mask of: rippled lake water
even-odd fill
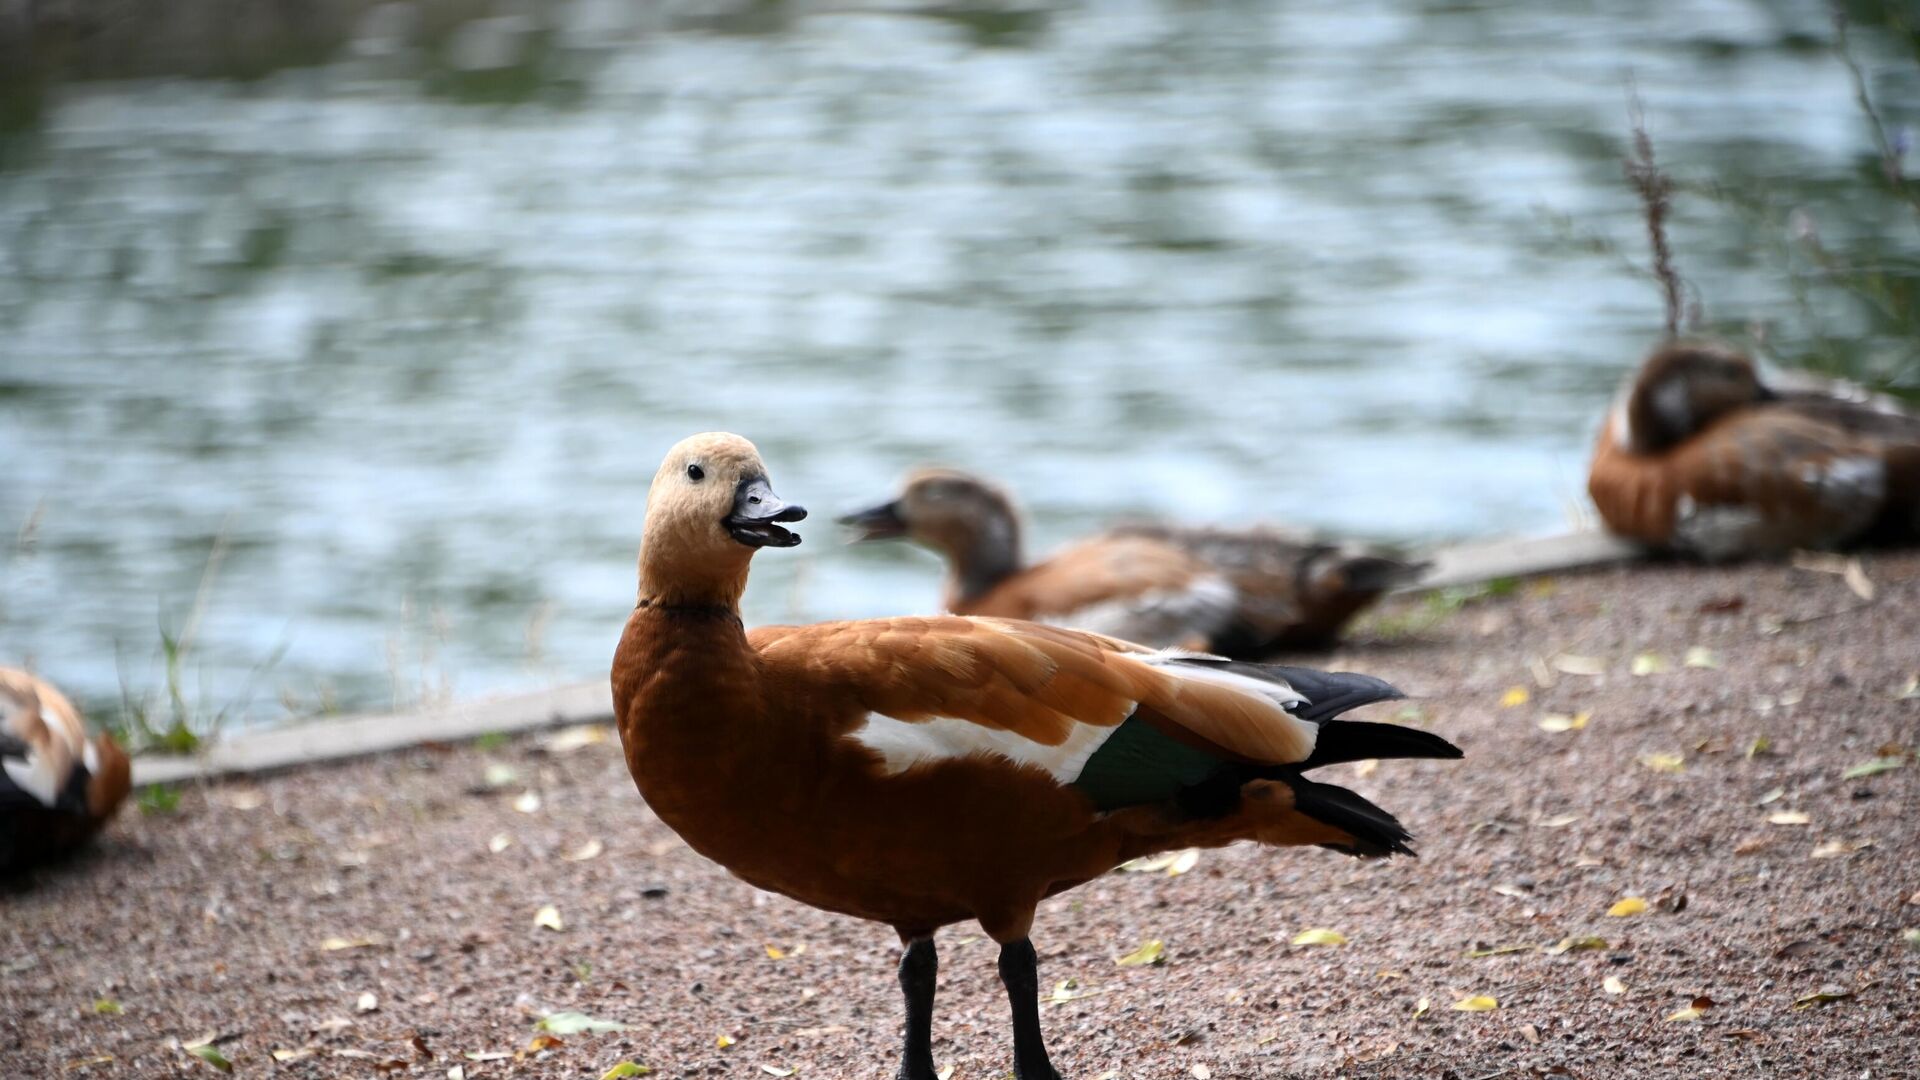
[[[1563,527],[1579,511],[1587,446],[1612,387],[1661,330],[1636,201],[1620,177],[1631,73],[1662,155],[1682,179],[1760,194],[1746,201],[1681,198],[1675,244],[1715,326],[1796,343],[1826,333],[1891,356],[1911,341],[1850,306],[1810,308],[1790,247],[1795,235],[1915,252],[1913,208],[1871,193],[1876,155],[1821,5],[1694,0],[1613,4],[1207,4],[1142,1],[922,14],[757,5],[754,19],[667,18],[647,6],[582,1],[469,24],[419,49],[406,5],[375,8],[322,64],[241,80],[164,77],[59,82],[0,152],[0,513],[6,528],[0,646],[97,701],[158,687],[160,627],[193,628],[184,688],[193,706],[257,720],[513,688],[602,673],[630,603],[645,487],[663,449],[687,432],[726,427],[759,442],[781,494],[827,513],[884,495],[909,465],[947,461],[1001,477],[1025,499],[1037,551],[1124,513],[1224,522],[1274,519],[1412,542]],[[937,564],[915,551],[841,548],[822,519],[799,550],[761,555],[747,603],[750,622],[927,610],[938,597]],[[1914,114],[1913,68],[1870,26],[1854,42],[1891,118]]]

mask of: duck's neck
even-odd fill
[[[666,535],[656,537],[650,530],[643,540],[639,556],[638,606],[663,611],[708,612],[731,614],[737,621],[740,601],[747,583],[751,552],[743,547],[735,558],[717,559],[708,554],[689,552]]]
[[[1010,511],[985,515],[978,529],[949,549],[953,572],[952,591],[957,602],[978,600],[1023,567],[1023,561],[1019,524]]]

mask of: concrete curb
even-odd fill
[[[610,685],[604,679],[521,694],[503,695],[408,713],[361,716],[294,725],[222,738],[194,757],[142,756],[133,762],[133,783],[140,786],[260,772],[365,756],[431,742],[462,742],[491,732],[514,733],[570,724],[611,722],[613,714]],[[1454,547],[1430,553],[1435,568],[1422,582],[1402,592],[1417,592],[1496,579],[1602,566],[1639,557],[1643,549],[1601,532],[1580,532],[1537,538],[1504,539]]]

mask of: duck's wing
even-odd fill
[[[1393,588],[1416,581],[1429,565],[1357,544],[1335,542],[1306,533],[1273,526],[1259,526],[1237,529],[1141,523],[1116,528],[1114,536],[1151,541],[1180,551],[1204,565],[1230,586],[1235,603],[1226,626],[1213,639],[1213,650],[1236,655],[1257,655],[1282,646],[1329,644],[1352,616]]]
[[[1078,543],[1006,579],[975,603],[955,605],[962,613],[1032,619],[1153,646],[1205,647],[1231,624],[1240,599],[1231,581],[1201,560],[1173,546],[1145,537],[1106,535]]]
[[[1284,767],[1296,770],[1353,758],[1354,740],[1336,736],[1317,753],[1325,728],[1344,710],[1400,695],[1390,685],[1369,676],[1275,668],[1140,646],[1090,633],[1012,620],[948,617],[890,619],[759,630],[750,635],[762,659],[770,693],[825,694],[854,701],[866,716],[847,736],[864,745],[889,774],[948,760],[976,757],[1044,770],[1060,783],[1081,785],[1103,809],[1169,798],[1230,768]],[[1457,756],[1458,751],[1434,736],[1384,725],[1366,725],[1371,750],[1358,756]],[[1317,701],[1294,683],[1311,686]]]
[[[1889,496],[1920,483],[1920,467],[1875,430],[1879,416],[1896,425],[1901,418],[1828,398],[1819,403],[1792,401],[1731,414],[1664,455],[1629,455],[1603,443],[1590,472],[1589,489],[1605,521],[1618,532],[1714,558],[1779,552],[1798,547],[1828,547],[1846,543],[1866,532],[1887,509]],[[1836,423],[1832,413],[1851,412],[1854,424]],[[1920,441],[1912,455],[1920,461]]]

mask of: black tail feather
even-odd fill
[[[1312,755],[1296,767],[1302,771],[1340,763],[1372,759],[1428,758],[1440,759],[1457,759],[1463,756],[1462,751],[1448,740],[1429,732],[1392,724],[1358,721],[1333,721],[1320,725]]]
[[[1293,788],[1295,808],[1300,812],[1351,835],[1355,841],[1354,846],[1324,845],[1334,850],[1361,857],[1381,857],[1399,854],[1418,857],[1407,843],[1412,837],[1396,818],[1357,793],[1341,787],[1309,781],[1296,775],[1277,775]]]
[[[1308,700],[1292,710],[1294,715],[1310,721],[1323,722],[1353,709],[1380,701],[1402,699],[1405,695],[1391,684],[1372,676],[1348,672],[1326,672],[1308,668],[1263,664],[1246,666],[1258,668],[1267,678],[1281,678]]]
[[[1345,557],[1339,565],[1347,589],[1355,592],[1378,593],[1414,584],[1433,567],[1430,561],[1410,561],[1374,554],[1364,554]]]

